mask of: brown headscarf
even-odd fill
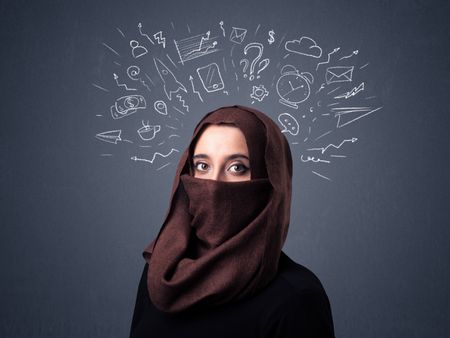
[[[196,127],[190,144],[181,157],[174,180],[170,206],[167,216],[156,239],[147,246],[143,254],[149,266],[147,284],[152,303],[159,309],[166,312],[175,313],[191,308],[215,306],[235,301],[254,294],[265,287],[275,276],[281,251],[287,235],[290,216],[292,160],[288,142],[278,127],[269,117],[254,109],[241,106],[220,108],[206,115]],[[239,128],[245,136],[250,157],[251,181],[225,182],[192,177],[191,162],[197,138],[209,124],[232,124]]]

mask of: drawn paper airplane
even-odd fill
[[[379,107],[374,109],[371,107],[337,107],[330,110],[335,113],[335,117],[338,118],[336,127],[339,128],[343,127],[353,122],[381,109],[383,107]]]
[[[160,59],[154,58],[155,66],[158,72],[160,77],[164,84],[164,91],[168,99],[172,101],[172,94],[177,92],[181,90],[187,93],[187,91],[184,85],[178,81],[174,75],[170,70]]]
[[[120,136],[121,136],[121,130],[111,130],[113,131],[108,131],[97,134],[96,135],[95,137],[100,140],[106,142],[110,143],[117,144],[117,142],[122,140]]]

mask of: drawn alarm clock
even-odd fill
[[[294,66],[290,65],[285,65],[281,70],[281,76],[278,80],[276,86],[277,92],[280,97],[280,103],[292,108],[298,109],[298,104],[304,102],[309,98],[310,94],[310,84],[312,84],[314,80],[313,75],[308,72],[304,72],[300,73]]]
[[[139,95],[130,95],[121,97],[116,100],[114,105],[110,108],[113,119],[117,119],[125,117],[130,115],[136,112],[137,110],[146,108],[146,102],[143,96]]]

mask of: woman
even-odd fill
[[[206,115],[197,125],[190,144],[181,157],[174,181],[170,206],[166,219],[157,237],[144,251],[145,266],[140,283],[131,328],[130,337],[193,337],[197,338],[240,337],[335,337],[329,302],[321,283],[313,273],[293,261],[281,251],[287,235],[290,216],[292,160],[288,142],[275,123],[261,112],[243,106],[233,106],[218,109]]]

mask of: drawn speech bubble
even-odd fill
[[[282,131],[283,133],[287,132],[294,136],[298,135],[299,131],[299,124],[298,122],[291,114],[287,113],[283,113],[278,116],[278,120],[279,122],[284,128]]]

